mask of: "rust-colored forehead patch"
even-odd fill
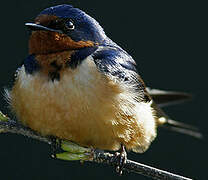
[[[40,24],[47,27],[51,22],[56,20],[59,18],[57,16],[44,14],[42,15],[40,15],[35,18],[35,22],[36,24]]]

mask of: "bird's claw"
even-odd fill
[[[61,141],[62,140],[58,139],[57,138],[52,136],[51,138],[50,136],[51,142],[51,154],[53,155],[50,155],[54,158],[56,158],[56,153],[59,148],[60,150],[61,145]]]
[[[125,148],[122,144],[121,151],[120,152],[116,152],[115,154],[118,164],[116,167],[116,172],[120,174],[118,175],[122,175],[124,166],[126,164],[127,158],[127,154],[125,150]]]

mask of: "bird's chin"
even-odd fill
[[[73,40],[68,36],[57,32],[45,31],[39,30],[41,31],[33,31],[30,37],[29,42],[29,54],[40,54],[38,55],[48,54],[66,51],[72,51],[86,47],[90,47],[94,46],[94,43],[91,41],[79,41],[77,42]]]

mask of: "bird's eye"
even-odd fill
[[[67,29],[70,30],[74,30],[75,28],[75,27],[74,23],[70,20],[65,23]]]

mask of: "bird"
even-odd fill
[[[185,133],[197,136],[200,134],[193,134],[195,129],[190,126],[172,120],[164,113],[160,107],[160,100],[153,90],[147,88],[138,71],[137,66],[133,58],[123,49],[109,38],[96,20],[83,11],[68,4],[63,4],[47,8],[40,12],[33,22],[25,24],[31,33],[29,39],[29,53],[15,73],[15,81],[13,86],[6,94],[9,103],[12,111],[15,115],[20,123],[45,136],[53,136],[65,140],[69,140],[85,147],[97,148],[104,150],[117,151],[121,150],[125,155],[125,149],[138,153],[142,153],[146,151],[157,135],[157,126],[172,127],[179,131],[183,128]],[[160,96],[167,98],[162,100],[161,105],[171,99],[174,100],[182,99],[188,95],[184,94],[179,94],[174,93],[160,93]]]

